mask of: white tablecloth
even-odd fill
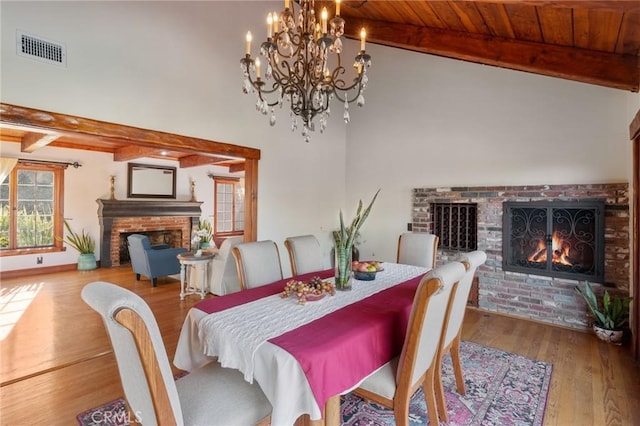
[[[174,360],[176,367],[189,371],[199,367],[218,357],[223,366],[240,369],[248,381],[256,380],[273,406],[272,425],[292,425],[301,414],[310,414],[312,419],[321,419],[322,412],[315,399],[303,371],[295,358],[277,345],[271,344],[267,340],[352,303],[424,273],[428,270],[420,267],[384,263],[385,270],[377,274],[376,280],[367,282],[354,280],[353,291],[338,292],[332,297],[328,296],[318,302],[308,302],[302,307],[292,298],[282,300],[278,294],[211,314],[206,313],[194,308],[190,310],[183,325]]]

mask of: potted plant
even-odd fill
[[[378,190],[371,201],[367,208],[363,210],[363,202],[360,200],[355,217],[349,226],[345,225],[342,212],[340,210],[340,229],[333,233],[335,244],[335,285],[337,290],[351,290],[351,274],[352,250],[355,238],[359,233],[361,227],[367,218],[376,199],[380,191]]]
[[[604,341],[621,345],[624,331],[623,328],[628,320],[628,307],[632,299],[631,297],[622,297],[612,296],[605,290],[602,300],[602,309],[600,309],[597,298],[591,287],[590,283],[587,280],[584,291],[579,286],[575,286],[575,290],[580,294],[587,304],[595,319],[593,327],[597,337]]]
[[[64,225],[67,231],[67,235],[66,238],[59,238],[57,239],[64,242],[79,252],[78,270],[92,270],[97,268],[97,265],[95,257],[95,240],[89,234],[85,233],[84,229],[78,234],[71,229],[67,221],[64,221]]]

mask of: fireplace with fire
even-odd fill
[[[579,280],[588,280],[602,283],[604,279],[604,201],[558,201],[510,202],[503,202],[503,270]]]

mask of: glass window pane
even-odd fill
[[[35,183],[36,179],[36,172],[32,170],[19,170],[17,176],[18,174],[18,185],[32,185]]]

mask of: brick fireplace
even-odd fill
[[[415,232],[434,232],[433,206],[438,203],[468,203],[477,205],[477,248],[487,253],[487,262],[478,272],[478,307],[484,309],[580,329],[589,328],[589,318],[584,303],[574,291],[574,285],[584,282],[577,279],[503,270],[503,207],[505,202],[523,202],[546,201],[569,202],[592,200],[604,200],[604,279],[599,281],[589,280],[607,287],[610,292],[629,295],[629,273],[630,253],[628,185],[624,183],[608,184],[471,187],[437,188],[414,188],[413,193],[412,227]],[[438,249],[438,260],[439,264],[457,258],[458,251],[447,249]],[[601,292],[603,286],[596,286]]]
[[[101,230],[100,244],[101,250],[101,267],[120,266],[121,233],[126,235],[137,232],[171,235],[179,235],[179,238],[172,238],[173,245],[186,248],[190,248],[191,231],[197,224],[201,214],[201,202],[165,201],[103,200],[97,200],[99,206],[98,213]]]

